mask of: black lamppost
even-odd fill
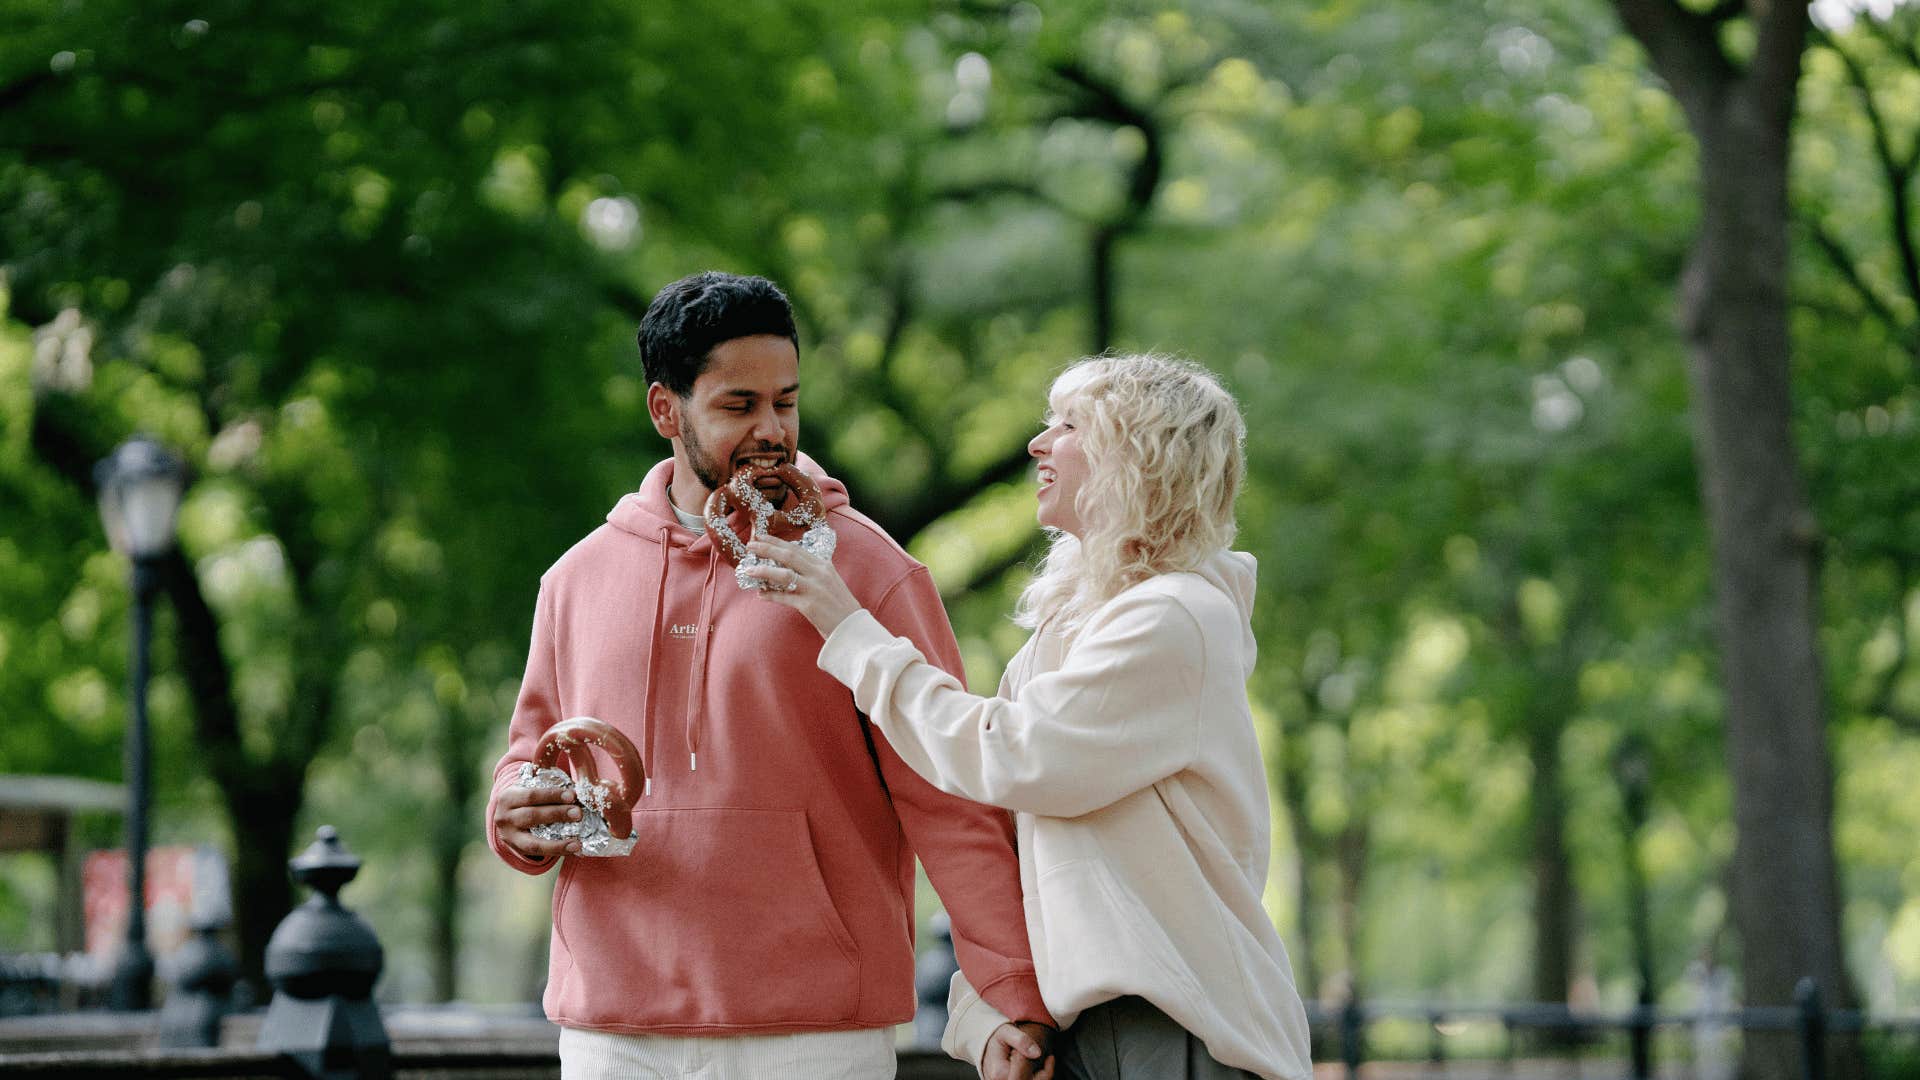
[[[110,1002],[118,1010],[149,1009],[154,966],[145,939],[144,893],[147,825],[149,758],[146,698],[153,598],[159,587],[158,561],[174,544],[176,515],[186,481],[185,465],[154,439],[138,435],[124,443],[95,467],[101,513],[111,547],[132,562],[133,626],[130,675],[128,731],[125,744],[125,772],[128,795],[126,820],[129,898],[125,945],[116,964]]]

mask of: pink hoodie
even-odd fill
[[[639,844],[631,858],[564,858],[556,888],[546,1015],[561,1025],[619,1032],[685,1035],[763,1034],[894,1025],[913,1015],[913,861],[917,851],[952,918],[958,961],[983,998],[1011,1018],[1051,1022],[1040,999],[1027,938],[1010,819],[1005,813],[942,794],[908,768],[876,730],[870,751],[849,691],[815,665],[820,637],[799,614],[739,589],[711,538],[680,526],[666,497],[674,463],[667,459],[543,576],[534,618],[530,657],[493,790],[510,784],[544,730],[562,719],[587,714],[619,727],[641,749],[652,781],[633,818]],[[962,672],[956,645],[929,573],[868,519],[849,508],[845,489],[802,455],[798,464],[819,482],[838,540],[834,563],[867,610],[958,677]],[[491,800],[486,817],[490,844],[509,866],[536,875],[553,863],[522,859],[493,834]]]

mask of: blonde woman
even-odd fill
[[[857,703],[912,767],[943,790],[1015,812],[1026,917],[1043,999],[1064,1028],[1052,1054],[994,1011],[956,977],[945,1046],[992,1078],[1055,1073],[1078,1080],[1256,1076],[1272,1080],[1308,1080],[1307,1023],[1282,944],[1261,904],[1269,860],[1269,805],[1244,685],[1256,659],[1249,619],[1256,585],[1254,559],[1231,550],[1245,426],[1233,399],[1212,376],[1190,363],[1150,355],[1085,359],[1066,370],[1050,389],[1048,426],[1028,445],[1039,475],[1037,520],[1054,534],[1043,568],[1022,597],[1016,619],[1035,632],[1010,664],[997,697],[974,696],[857,604],[830,564],[775,539],[754,550],[778,564],[758,569],[768,599],[799,610],[826,638],[817,663],[852,689]]]

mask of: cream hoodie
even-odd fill
[[[1041,629],[1011,661],[997,698],[977,697],[862,610],[844,621],[824,643],[818,665],[853,689],[856,700],[907,763],[946,792],[1015,810],[1025,914],[1043,1000],[1064,1027],[1089,1007],[1125,994],[1144,997],[1204,1042],[1217,1061],[1275,1080],[1310,1078],[1309,1030],[1283,945],[1262,906],[1270,849],[1270,813],[1263,769],[1244,687],[1256,657],[1250,626],[1256,564],[1247,554],[1220,551],[1195,572],[1161,575],[1130,588],[1103,606],[1070,642]],[[986,1036],[1004,1019],[956,976],[946,1047],[954,1056],[977,1064]]]

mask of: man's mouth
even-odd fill
[[[781,451],[739,456],[735,461],[735,473],[750,468],[761,468],[770,470],[789,463],[787,455]],[[753,478],[753,486],[777,504],[784,500],[786,483],[776,474],[768,470]]]
[[[1037,469],[1037,477],[1040,488],[1044,489],[1051,486],[1055,482],[1056,478],[1054,471],[1049,468],[1043,466]]]
[[[736,458],[735,471],[749,467],[775,468],[787,463],[787,456],[783,453],[768,453],[766,454],[744,455]],[[761,482],[765,482],[771,478],[762,477]]]

